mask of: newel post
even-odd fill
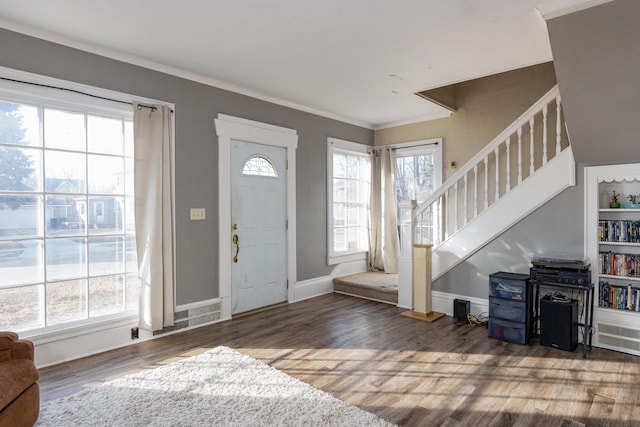
[[[400,217],[399,225],[400,229],[400,255],[398,265],[399,280],[398,285],[398,307],[409,309],[413,308],[413,290],[412,286],[413,270],[413,256],[412,247],[416,233],[416,219],[414,215],[417,204],[415,200],[410,201],[403,201],[399,203]]]
[[[431,293],[432,281],[431,261],[432,253],[432,244],[421,244],[413,243],[413,309],[400,313],[404,316],[423,321],[432,322],[444,316],[444,313],[436,312],[432,311],[432,297]]]

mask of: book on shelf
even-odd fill
[[[599,251],[599,274],[630,277],[640,277],[640,255],[634,254],[619,253],[608,251]]]
[[[613,242],[636,243],[640,243],[640,221],[628,220],[606,220],[600,219],[598,227],[598,240],[601,242]]]
[[[598,303],[599,307],[607,307],[621,310],[636,311],[636,312],[640,311],[640,289],[633,287],[630,285],[614,285],[604,281],[599,282]]]

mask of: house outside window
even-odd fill
[[[418,205],[427,200],[432,193],[442,184],[442,140],[438,138],[433,140],[410,142],[396,145],[396,162],[395,179],[398,210],[398,226],[400,227],[403,221],[400,215],[400,205],[415,199]],[[416,234],[432,236],[435,217],[428,217],[426,222],[416,224]]]
[[[368,248],[368,238],[369,228],[368,224],[371,171],[370,160],[367,151],[368,146],[328,137],[328,263],[333,264],[354,260],[365,259]]]
[[[80,103],[53,99],[50,94],[39,96],[32,91],[20,93],[15,90],[0,90],[0,328],[37,334],[138,314],[139,288],[135,243],[133,175],[133,132],[131,107],[89,101]]]
[[[425,201],[442,182],[441,151],[441,144],[433,143],[425,143],[421,145],[403,147],[401,146],[396,148],[396,176],[395,176],[398,204],[404,201],[416,200],[419,204]]]

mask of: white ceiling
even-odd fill
[[[446,115],[445,110],[416,96],[415,92],[552,60],[545,22],[535,7],[541,0],[171,0],[120,0],[98,1],[76,0],[0,0],[0,26],[6,28],[203,82],[235,91],[374,129]],[[563,5],[567,0],[546,1]]]

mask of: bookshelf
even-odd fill
[[[640,206],[627,199],[629,195],[638,196],[636,201],[640,201],[640,164],[614,165],[585,167],[585,255],[590,261],[596,296],[594,311],[594,346],[640,355]],[[618,197],[621,207],[610,208],[610,200],[614,190]]]

